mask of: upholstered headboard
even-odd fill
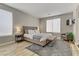
[[[38,28],[37,27],[27,26],[23,26],[23,31],[24,33],[28,33],[28,30],[37,30]]]

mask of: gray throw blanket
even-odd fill
[[[40,35],[33,35],[33,39],[35,40],[39,40],[43,37]]]

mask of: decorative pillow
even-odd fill
[[[28,30],[28,34],[35,34],[35,31],[33,30]]]
[[[35,30],[35,33],[39,34],[41,32],[39,30]]]

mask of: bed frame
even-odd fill
[[[50,40],[42,41],[40,43],[40,40],[36,40],[30,39],[26,37],[24,37],[24,40],[34,43],[39,45],[44,46],[50,42],[52,42]],[[39,29],[37,27],[27,26],[23,26],[23,34],[27,33],[28,35],[28,30],[34,30]]]

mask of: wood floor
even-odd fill
[[[27,47],[31,45],[32,45],[32,43],[24,41],[23,42],[15,43],[14,43],[0,47],[0,57],[1,55],[4,56],[38,56],[38,55],[31,51],[27,49],[24,49]]]
[[[0,56],[38,56],[38,55],[31,51],[27,49],[24,49],[27,47],[31,45],[32,45],[32,43],[25,41],[18,43],[13,43],[3,46],[0,47]],[[79,56],[79,50],[74,44],[70,43],[70,48],[71,46],[73,56]]]
[[[79,48],[75,45],[71,43],[70,44],[70,48],[71,46],[73,56],[79,56]]]

